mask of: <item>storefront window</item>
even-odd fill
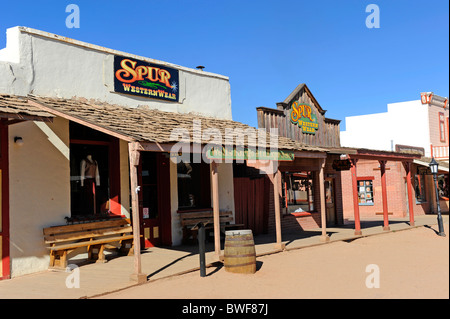
[[[201,163],[193,163],[192,160],[188,162],[179,161],[177,165],[178,193],[178,208],[181,210],[211,208],[210,181],[210,173],[209,164],[203,162]]]
[[[358,201],[359,205],[365,206],[369,206],[374,205],[373,183],[373,180],[359,180],[358,183]]]
[[[119,173],[111,170],[111,154],[115,153],[115,149],[111,137],[107,135],[75,123],[71,122],[69,127],[71,140],[70,149],[70,174],[71,196],[71,219],[79,221],[93,219],[97,219],[111,214],[111,199],[116,191],[117,186],[110,182],[112,174]]]
[[[449,185],[448,183],[449,179],[449,175],[447,174],[445,175],[439,175],[438,178],[438,188],[439,198],[442,200],[449,200]]]
[[[314,202],[313,181],[311,172],[300,172],[294,173],[290,172],[286,172],[283,177],[283,188],[282,192],[283,198],[283,207],[288,209],[284,210],[286,214],[294,213],[309,212],[314,211]]]
[[[100,145],[95,145],[72,144],[70,149],[71,165],[71,195],[72,217],[77,216],[93,217],[93,216],[107,213],[109,209],[109,196],[108,147]]]
[[[416,203],[421,203],[426,202],[426,198],[425,181],[425,175],[423,174],[419,174],[415,175],[415,183],[414,188],[415,186]]]

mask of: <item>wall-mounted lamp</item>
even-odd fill
[[[23,137],[19,137],[17,136],[15,137],[14,138],[14,144],[15,142],[18,146],[22,146],[24,143],[23,139],[21,138]]]

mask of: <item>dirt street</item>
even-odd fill
[[[190,299],[194,298],[207,299],[213,298],[220,299],[234,298],[241,299],[269,299],[348,298],[421,298],[449,298],[449,239],[448,224],[444,224],[447,237],[441,237],[436,234],[437,226],[429,227],[422,227],[363,238],[347,242],[336,242],[325,245],[284,252],[257,258],[259,270],[253,275],[227,273],[224,268],[207,268],[207,277],[201,278],[198,272],[159,280],[104,296],[100,298],[139,298]],[[379,283],[379,287],[367,288],[366,281],[371,287]]]

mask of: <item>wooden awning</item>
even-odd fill
[[[33,107],[28,104],[28,98],[14,95],[0,94],[0,118],[8,119],[5,123],[9,125],[17,123],[24,121],[35,121],[52,122],[55,115],[41,110],[37,108]]]
[[[236,147],[259,148],[258,140],[260,132],[248,125],[235,121],[203,116],[191,113],[185,114],[173,112],[168,112],[140,107],[134,108],[100,102],[89,101],[85,99],[67,99],[40,97],[29,95],[28,100],[29,107],[64,118],[129,142],[139,142],[138,150],[145,151],[161,151],[168,152],[175,143],[184,142],[191,145],[196,144],[204,145],[219,141],[219,145]],[[277,149],[295,152],[324,152],[325,150],[319,147],[303,145],[286,137],[278,136],[276,141],[271,141],[269,132],[266,132],[260,136],[264,136],[265,145],[270,148],[273,142]],[[236,134],[243,133],[244,139],[233,138],[229,139],[225,138],[229,133]],[[256,140],[249,136],[248,132],[256,133]]]

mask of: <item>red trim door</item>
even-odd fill
[[[146,248],[164,245],[171,246],[171,226],[170,193],[170,164],[168,154],[151,152],[141,152],[140,163],[138,170],[138,182],[140,187],[139,196],[139,208],[141,231],[142,237],[141,246]]]
[[[10,278],[10,267],[9,244],[9,185],[8,162],[8,128],[3,119],[0,122],[0,256],[1,260],[0,267],[0,280]]]

